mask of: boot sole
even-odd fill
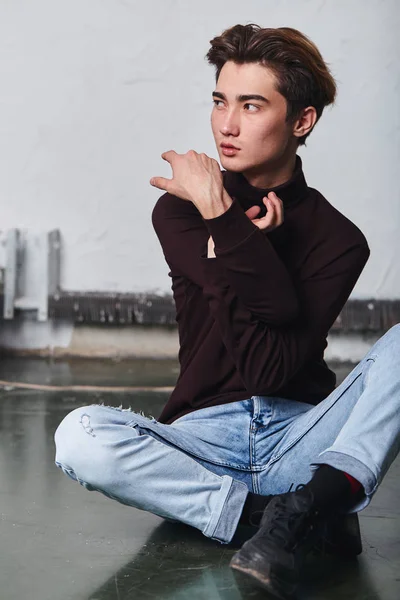
[[[232,557],[232,558],[230,562],[230,567],[246,575],[259,585],[281,600],[287,600],[293,596],[296,586],[292,585],[288,582],[271,576],[265,568],[262,572],[253,566],[252,561],[240,556],[239,552]]]

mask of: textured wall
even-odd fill
[[[400,161],[399,70],[397,34],[400,28],[400,3],[396,0],[278,0],[259,0],[246,3],[236,0],[189,2],[182,0],[3,0],[0,4],[0,229],[19,227],[37,230],[60,228],[63,236],[62,287],[76,290],[169,291],[167,269],[149,218],[159,192],[147,183],[152,175],[169,175],[169,166],[160,159],[161,152],[171,148],[183,153],[192,147],[216,157],[209,121],[214,74],[204,59],[212,37],[235,23],[255,22],[265,26],[293,26],[305,32],[317,43],[340,85],[337,107],[327,111],[302,153],[308,183],[321,190],[334,205],[356,222],[366,234],[372,250],[371,259],[355,291],[354,297],[399,298],[400,294],[400,211],[398,173]]]

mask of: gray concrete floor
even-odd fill
[[[154,392],[139,393],[80,392],[27,390],[4,386],[0,391],[0,600],[131,600],[135,599],[202,600],[261,600],[269,596],[229,569],[229,560],[244,538],[237,537],[232,544],[222,545],[206,538],[198,531],[183,525],[173,524],[148,513],[120,505],[94,492],[89,492],[63,475],[54,465],[54,430],[65,415],[76,407],[95,402],[127,407],[157,416],[166,398],[165,394]],[[358,560],[342,560],[330,558],[311,558],[304,572],[299,599],[399,600],[400,596],[400,462],[396,460],[370,506],[360,514],[364,551]],[[173,385],[178,373],[175,361],[154,362],[147,360],[127,362],[81,360],[54,362],[38,359],[0,359],[1,380],[60,385],[82,384],[101,385]],[[339,381],[346,375],[350,366],[337,368]]]

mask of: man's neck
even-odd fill
[[[247,170],[242,173],[251,186],[262,189],[274,188],[288,181],[292,176],[295,168],[296,160],[296,154],[294,154],[277,164],[272,165],[272,164],[267,165],[262,168],[258,167],[254,170]]]

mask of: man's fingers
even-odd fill
[[[264,197],[263,200],[267,208],[267,212],[265,216],[261,219],[263,223],[263,228],[269,229],[273,229],[276,225],[277,216],[276,213],[276,208],[274,204],[272,203],[268,197]]]
[[[275,229],[283,223],[283,203],[274,192],[269,192],[271,193],[263,198],[263,202],[267,208],[267,212],[265,216],[260,218],[256,218],[261,209],[259,206],[254,206],[248,209],[245,213],[259,229],[267,231]]]
[[[177,154],[174,150],[170,150],[161,154],[161,157],[165,160],[171,164],[172,161],[175,156],[177,156]]]
[[[268,198],[264,196],[263,201],[267,208],[267,212],[265,216],[261,218],[253,220],[253,223],[262,230],[268,231],[273,229],[277,226],[276,223],[276,210],[275,206]]]
[[[259,206],[253,206],[246,211],[245,210],[245,214],[252,220],[260,213],[261,209]]]
[[[278,226],[282,224],[284,219],[284,213],[283,204],[279,197],[273,192],[268,193],[268,199],[273,207],[274,207],[274,211],[276,220],[277,221],[276,226]]]
[[[170,186],[173,179],[169,179],[161,177],[152,177],[149,183],[153,186],[166,191],[170,191]],[[172,161],[177,154],[174,150],[170,150],[161,154],[162,159],[170,163],[172,168]]]
[[[171,183],[172,180],[161,177],[154,177],[150,179],[150,184],[155,187],[166,191],[169,191],[169,187]]]

